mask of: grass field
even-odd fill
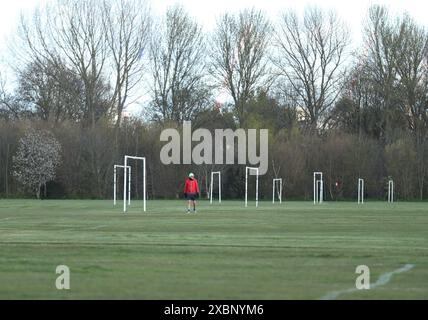
[[[281,205],[262,202],[259,209],[251,208],[245,209],[242,202],[225,202],[220,206],[202,202],[196,215],[185,215],[183,201],[149,201],[147,213],[141,213],[141,203],[134,202],[128,214],[122,214],[120,205],[114,209],[111,201],[50,201],[0,200],[0,299],[321,299],[331,292],[355,288],[356,268],[360,264],[370,266],[372,284],[383,274],[393,271],[407,264],[415,265],[410,271],[396,274],[384,285],[368,290],[342,294],[337,299],[428,299],[428,203],[398,203],[391,205],[381,202],[370,202],[359,206],[354,203],[326,203],[315,206],[309,202],[286,202]],[[71,290],[59,291],[55,287],[57,265],[67,265],[71,271]]]

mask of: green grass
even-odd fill
[[[354,271],[358,265],[370,266],[372,284],[381,274],[395,270],[409,263],[416,266],[408,272],[395,275],[386,285],[369,290],[342,295],[338,299],[428,299],[428,203],[397,203],[392,205],[382,202],[369,202],[361,206],[354,203],[327,203],[315,206],[309,202],[286,202],[281,205],[262,202],[258,210],[253,207],[245,209],[242,202],[228,202],[211,206],[206,202],[201,202],[197,215],[185,215],[183,201],[152,201],[148,203],[148,213],[141,213],[141,203],[134,202],[128,214],[122,214],[120,205],[114,209],[111,201],[56,201],[0,200],[0,299],[319,299],[329,292],[354,288],[357,275]],[[71,291],[60,291],[55,288],[56,266],[65,264],[71,269]]]

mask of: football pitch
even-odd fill
[[[328,202],[318,205],[308,202],[285,202],[280,205],[262,201],[257,210],[252,202],[245,209],[242,201],[229,201],[211,205],[206,201],[199,202],[198,214],[185,214],[185,201],[148,201],[148,213],[142,213],[142,202],[134,201],[127,214],[122,213],[121,201],[115,209],[110,201],[56,201],[0,200],[0,299],[428,299],[428,203],[404,203],[368,202],[363,205],[347,202]],[[356,269],[360,264],[370,267],[371,290],[355,290]],[[57,290],[55,284],[58,276],[55,272],[58,265],[67,265],[70,270],[70,290]],[[407,266],[406,272],[393,272]]]

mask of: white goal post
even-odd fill
[[[219,171],[217,172],[211,172],[210,190],[210,204],[214,203],[213,202],[213,194],[214,180],[214,176],[217,175],[218,175],[218,195],[218,198],[220,204],[222,200],[221,185],[221,172]]]
[[[125,155],[124,162],[124,166],[128,168],[128,159],[137,160],[139,160],[143,162],[143,209],[145,213],[146,211],[146,158],[144,157],[129,156]],[[127,210],[126,193],[127,195],[127,176],[125,173],[124,180],[124,197],[123,208],[125,214]]]
[[[282,203],[282,187],[283,185],[282,180],[283,182],[282,178],[276,178],[278,179],[273,179],[273,184],[272,203],[275,203],[275,193],[276,189],[280,189],[278,191],[278,198],[280,203]],[[277,184],[279,183],[279,188],[277,188]]]
[[[388,203],[393,203],[394,201],[394,184],[393,180],[389,180],[388,185]]]
[[[114,169],[113,188],[114,202],[114,206],[116,206],[117,202],[117,168],[121,168],[124,169],[124,175],[126,175],[128,174],[128,205],[132,204],[131,203],[131,176],[132,170],[130,166],[124,167],[126,166],[120,165],[114,165]]]
[[[323,173],[321,172],[314,172],[313,175],[313,188],[314,200],[314,204],[319,203],[323,203]],[[319,176],[319,180],[318,178]]]
[[[246,167],[246,171],[245,190],[245,207],[249,206],[248,205],[248,174],[251,170],[256,172],[256,207],[258,207],[258,188],[259,174],[259,170],[258,168],[250,167]]]
[[[364,204],[364,179],[359,178],[358,181],[358,204]]]

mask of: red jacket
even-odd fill
[[[185,183],[184,193],[197,193],[199,194],[200,192],[197,180],[196,179],[192,179],[188,178]]]

